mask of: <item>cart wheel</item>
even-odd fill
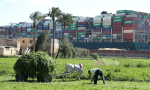
[[[20,82],[19,81],[23,82],[23,81],[27,82],[28,76],[22,76],[20,79],[19,75],[15,75],[16,82]]]
[[[52,81],[52,76],[49,74],[47,74],[44,78],[44,82],[46,82],[47,83]]]
[[[44,82],[44,78],[40,77],[37,77],[38,82]]]
[[[19,82],[19,75],[15,75],[16,82]]]

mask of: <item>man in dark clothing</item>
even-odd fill
[[[100,75],[103,81],[103,84],[105,84],[105,79],[104,79],[102,70],[97,68],[95,68],[88,71],[89,74],[93,74],[93,77],[91,81],[92,82],[94,78],[94,84],[97,84],[98,75]]]

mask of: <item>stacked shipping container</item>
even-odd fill
[[[102,16],[100,14],[99,16],[95,16],[93,23],[93,27],[92,36],[93,41],[96,42],[100,41],[101,37],[101,28],[102,24],[101,20]]]
[[[113,37],[112,36],[113,41],[116,41],[121,42],[122,38],[122,32],[123,34],[122,30],[123,32],[122,27],[123,23],[123,19],[125,15],[124,13],[122,14],[115,14],[113,17],[113,27],[112,31]]]
[[[109,43],[112,35],[111,34],[112,29],[111,31],[112,27],[112,14],[104,14],[103,17],[103,22],[102,33],[102,37],[103,41],[109,41]]]

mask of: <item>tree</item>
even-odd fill
[[[0,45],[5,45],[5,36],[4,35],[0,35]]]
[[[52,17],[53,23],[53,52],[52,56],[54,59],[54,46],[55,32],[55,18],[59,18],[61,14],[61,9],[60,11],[59,7],[52,7],[52,9],[49,9],[49,13],[46,15],[50,16],[51,19]]]
[[[62,42],[64,38],[65,27],[71,25],[69,24],[73,25],[74,22],[71,17],[72,14],[68,14],[62,13],[61,15],[57,20],[58,23],[62,23],[64,28],[62,34],[62,40],[61,38]],[[59,46],[58,52],[56,58],[56,60],[59,54],[60,48]]]
[[[44,51],[45,49],[45,44],[47,41],[48,37],[50,33],[50,31],[48,30],[43,30],[45,31],[41,31],[43,32],[39,35],[35,45],[35,52],[40,51]]]
[[[62,23],[63,25],[63,29],[64,27],[62,35],[62,41],[64,37],[65,27],[71,25],[69,24],[73,25],[74,21],[75,20],[72,20],[71,16],[73,15],[71,14],[62,13],[60,17],[57,19],[58,23]]]
[[[65,59],[66,58],[68,54],[69,57],[70,53],[71,55],[74,48],[73,44],[68,41],[68,39],[64,38],[62,42],[61,40],[59,43],[60,47],[60,51],[63,55]]]
[[[42,13],[38,11],[35,11],[37,12],[32,12],[34,13],[30,14],[29,18],[30,16],[30,18],[33,22],[34,33],[33,46],[33,51],[35,51],[35,30],[36,24],[38,21],[42,21],[45,17],[46,16],[42,15]]]

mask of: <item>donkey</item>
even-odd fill
[[[80,78],[83,73],[84,73],[84,69],[82,64],[80,62],[78,65],[74,65],[69,63],[65,66],[65,69],[64,74],[62,80],[63,80],[65,76],[65,81],[66,81],[68,74],[65,73],[71,73],[78,72],[78,80],[82,80]]]

